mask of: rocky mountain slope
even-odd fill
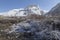
[[[60,15],[60,3],[59,3],[51,9],[47,14],[48,15],[52,16],[56,16]]]
[[[39,21],[38,20],[26,20],[26,21],[23,21],[17,24],[14,24],[14,25],[10,26],[10,29],[6,29],[7,30],[1,31],[2,33],[1,36],[3,35],[3,37],[7,38],[7,40],[60,40],[60,27],[59,27],[60,26],[60,23],[59,20],[56,19],[56,20],[52,20],[50,19],[49,21],[47,18],[46,20],[39,20]],[[3,32],[5,32],[3,33]],[[5,33],[5,34],[4,34]]]

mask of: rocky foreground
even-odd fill
[[[49,18],[38,20],[27,19],[27,20],[20,22],[21,23],[13,24],[12,27],[11,25],[9,29],[1,30],[0,33],[0,40],[60,40],[60,19],[55,17],[56,18]]]

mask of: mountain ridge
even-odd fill
[[[7,16],[26,16],[31,14],[42,15],[44,14],[44,12],[39,6],[35,5],[30,5],[25,8],[16,9],[10,10],[7,12],[0,13],[0,15]]]
[[[47,14],[49,16],[56,16],[60,15],[60,3],[56,4]]]

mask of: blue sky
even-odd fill
[[[19,8],[23,8],[29,5],[34,4],[39,5],[41,9],[45,10],[49,10],[55,5],[60,2],[60,0],[0,0],[0,12],[4,12],[10,10]]]

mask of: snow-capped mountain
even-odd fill
[[[40,15],[44,14],[44,11],[39,8],[39,6],[35,5],[30,5],[25,8],[16,9],[10,10],[7,12],[0,13],[1,15],[8,16],[26,16],[31,14],[35,14]]]
[[[60,15],[60,3],[59,3],[51,9],[47,14],[47,15],[54,16]]]
[[[43,14],[43,11],[38,7],[40,6],[34,5],[30,5],[24,9],[28,10],[27,13],[31,14],[35,14],[39,15]]]

